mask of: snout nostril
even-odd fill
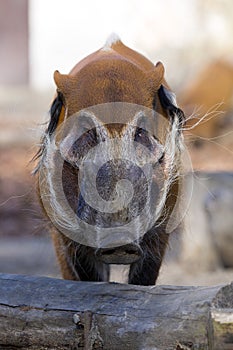
[[[110,255],[115,253],[115,249],[113,249],[109,250],[111,249],[104,251],[101,252],[101,255]]]

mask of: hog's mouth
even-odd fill
[[[121,265],[131,264],[139,260],[142,256],[142,251],[140,247],[133,243],[131,244],[130,244],[118,247],[112,248],[97,249],[96,253],[96,257],[102,262],[108,264],[117,264]]]

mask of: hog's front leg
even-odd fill
[[[157,279],[166,248],[168,242],[169,236],[162,227],[156,227],[158,228],[153,228],[145,234],[140,245],[143,252],[143,255],[141,259],[131,265],[129,275],[129,279],[128,283],[138,285],[155,285]]]
[[[94,248],[85,246],[73,241],[54,229],[52,233],[52,237],[54,244],[62,275],[64,279],[86,281],[109,281],[109,266],[99,261],[96,257],[95,253],[96,249]]]

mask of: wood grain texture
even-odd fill
[[[110,283],[77,282],[43,277],[37,277],[17,275],[6,275],[0,274],[0,349],[69,349],[144,350],[204,349],[225,350],[233,349],[233,284],[225,286],[201,287],[156,286],[148,287]]]

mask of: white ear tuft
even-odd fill
[[[118,42],[122,40],[120,38],[116,33],[112,33],[107,39],[103,48],[101,49],[105,51],[111,50],[112,46],[113,45]]]

